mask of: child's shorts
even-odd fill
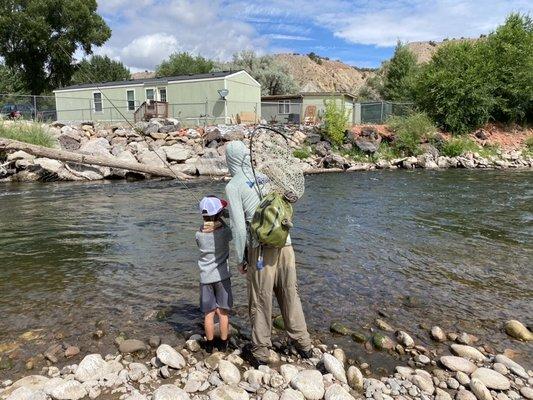
[[[225,279],[225,280],[208,284],[200,284],[200,303],[201,311],[205,313],[212,311],[218,308],[224,309],[230,311],[233,305],[233,299],[231,287],[231,282],[230,278]]]

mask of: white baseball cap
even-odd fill
[[[213,216],[221,212],[225,208],[227,207],[228,203],[227,201],[218,198],[214,196],[207,196],[202,199],[199,204],[199,209],[201,214],[207,216]]]

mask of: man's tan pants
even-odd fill
[[[269,348],[271,344],[272,316],[272,294],[275,293],[282,315],[287,333],[291,339],[295,340],[300,348],[308,351],[311,347],[310,336],[308,332],[298,291],[294,251],[292,246],[286,246],[282,248],[263,247],[262,253],[264,266],[263,270],[256,270],[256,264],[259,254],[259,248],[249,248],[249,262],[247,275],[249,307],[249,314],[252,325],[252,353],[259,360],[265,362],[269,359]]]

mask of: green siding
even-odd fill
[[[254,113],[258,121],[261,116],[261,88],[256,81],[247,74],[242,73],[237,75],[228,77],[226,80],[226,86],[229,91],[227,98],[227,103],[228,115],[232,121],[236,121],[236,117],[243,112],[250,113]]]
[[[304,96],[303,102],[302,119],[305,114],[306,106],[312,105],[316,106],[318,115],[323,116],[325,109],[325,100],[335,100],[335,103],[340,107],[344,104],[345,109],[348,110],[348,122],[351,126],[354,120],[353,109],[353,104],[351,98],[344,96],[338,96],[325,95],[321,96]]]

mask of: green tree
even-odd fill
[[[78,63],[76,71],[72,78],[72,83],[76,84],[96,82],[105,82],[126,80],[130,79],[131,75],[130,71],[123,63],[111,59],[107,56],[96,55],[91,57],[89,60],[85,59]]]
[[[333,98],[324,101],[325,107],[324,119],[325,121],[325,134],[334,146],[340,146],[344,140],[349,118],[349,110],[346,109],[344,105],[344,101],[340,100],[341,106],[337,104],[337,99]]]
[[[398,41],[393,57],[388,61],[383,64],[382,68],[383,72],[382,75],[383,79],[380,91],[383,99],[393,101],[412,100],[413,96],[413,91],[416,78],[419,69],[416,57],[408,47]]]
[[[3,0],[0,4],[0,55],[4,58],[6,66],[19,70],[27,90],[34,94],[40,94],[44,91],[69,84],[75,69],[72,60],[74,52],[79,49],[90,55],[94,46],[102,46],[111,35],[111,31],[101,16],[97,15],[97,0]]]
[[[20,93],[24,92],[24,84],[18,71],[12,68],[7,67],[0,63],[0,93]]]
[[[234,55],[232,62],[219,65],[217,69],[226,70],[245,70],[261,84],[263,95],[290,94],[298,92],[299,88],[296,82],[283,65],[278,62],[272,55],[258,56],[252,51],[243,51]]]
[[[156,67],[156,75],[159,77],[184,75],[189,74],[198,74],[211,72],[215,66],[214,62],[201,56],[194,56],[186,52],[184,52],[171,54],[169,58]]]

